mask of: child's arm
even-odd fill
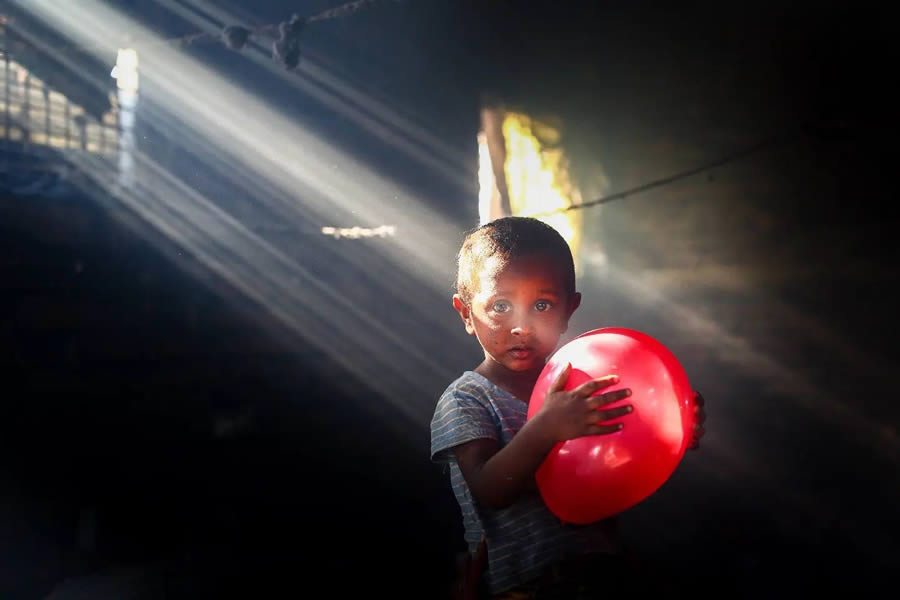
[[[622,423],[597,425],[631,412],[631,405],[604,410],[598,408],[630,396],[630,390],[626,389],[599,395],[591,395],[617,382],[616,376],[604,377],[587,382],[570,391],[563,391],[571,367],[566,367],[549,389],[543,406],[501,450],[496,440],[478,439],[455,446],[454,452],[461,471],[476,501],[483,506],[498,509],[510,506],[528,486],[538,468],[556,443],[585,435],[602,435],[622,430]]]

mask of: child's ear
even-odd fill
[[[459,294],[455,294],[452,300],[454,309],[457,311],[464,323],[466,330],[469,335],[475,335],[475,330],[472,323],[470,307],[464,302]]]
[[[569,320],[580,305],[581,301],[581,294],[577,291],[573,296],[571,300],[567,309],[566,319],[564,325],[563,332],[567,332]]]

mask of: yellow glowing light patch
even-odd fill
[[[511,214],[515,216],[534,216],[557,230],[568,243],[578,266],[578,255],[582,234],[582,218],[579,210],[546,214],[581,203],[580,193],[570,178],[567,159],[562,148],[556,145],[559,140],[559,132],[550,126],[536,122],[526,115],[510,112],[503,115],[502,130],[506,154],[504,165],[504,170]],[[483,221],[492,196],[496,189],[486,139],[482,134],[479,138],[479,172],[480,194],[479,199]]]

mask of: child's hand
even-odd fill
[[[706,414],[704,410],[705,401],[703,397],[699,392],[695,392],[695,423],[692,434],[692,440],[688,448],[692,450],[695,450],[699,448],[699,443],[705,432],[703,425],[706,419]]]
[[[571,368],[569,363],[549,388],[540,412],[548,430],[557,442],[588,435],[603,435],[620,431],[623,427],[623,423],[599,424],[632,412],[633,408],[629,405],[603,410],[598,407],[613,403],[631,395],[631,389],[624,389],[597,395],[592,395],[600,390],[616,384],[618,380],[617,376],[611,375],[591,380],[571,390],[564,390]]]

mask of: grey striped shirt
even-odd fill
[[[583,526],[564,524],[548,510],[537,491],[527,491],[511,506],[497,511],[477,505],[451,451],[454,447],[473,440],[487,438],[497,440],[501,447],[505,446],[526,422],[528,405],[473,371],[466,371],[446,389],[438,402],[431,424],[431,459],[435,462],[449,464],[451,486],[461,509],[466,542],[473,553],[484,534],[487,542],[488,556],[487,582],[492,593],[496,594],[535,579],[549,566],[571,556],[589,552],[615,552],[616,548],[609,521]]]

